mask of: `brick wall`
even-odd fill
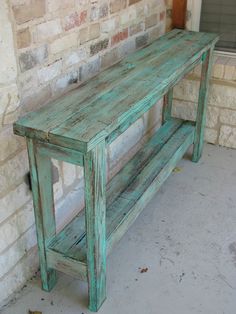
[[[26,0],[1,0],[0,9],[0,66],[1,70],[0,81],[0,235],[0,304],[4,303],[14,292],[23,286],[25,282],[37,269],[38,263],[32,201],[32,197],[27,184],[28,161],[24,139],[14,136],[12,132],[12,123],[20,116],[47,103],[51,100],[78,86],[83,81],[121,59],[127,54],[159,37],[165,30],[165,22],[166,14],[164,0]],[[54,188],[57,211],[57,221],[60,228],[83,204],[83,172],[81,168],[54,160]],[[139,120],[107,149],[109,178],[133,155],[138,148],[153,132],[160,124],[161,102]],[[128,145],[124,146],[124,140]]]

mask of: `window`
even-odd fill
[[[217,50],[220,50],[232,52],[236,52],[236,0],[202,0],[202,5],[200,23],[200,31],[214,32],[220,34],[220,39],[216,46]]]

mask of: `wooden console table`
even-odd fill
[[[35,112],[29,113],[14,124],[14,133],[27,138],[39,253],[43,290],[50,291],[56,283],[56,269],[86,281],[89,286],[89,309],[96,312],[106,298],[106,258],[109,253],[169,175],[191,144],[194,144],[193,161],[197,162],[201,156],[203,144],[203,136],[206,116],[207,96],[214,46],[218,38],[215,34],[202,33],[173,30],[151,44],[127,57],[122,61],[84,83],[77,89]],[[106,163],[105,146],[113,141],[133,123],[159,101],[165,95],[163,114],[163,125],[141,149],[110,182],[106,183]],[[84,167],[85,178],[85,209],[72,220],[60,233],[56,234],[52,183],[51,158],[65,161]],[[173,87],[199,63],[203,62],[196,123],[171,118]]]

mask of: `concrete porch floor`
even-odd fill
[[[204,154],[200,162],[196,164],[190,162],[188,153],[185,159],[180,162],[178,170],[166,182],[121,241],[108,259],[107,290],[107,299],[99,312],[101,314],[194,314],[198,313],[211,314],[236,314],[236,150],[221,148],[205,144]],[[19,298],[1,311],[2,314],[27,314],[29,309],[40,311],[44,314],[83,314],[90,313],[87,309],[87,284],[61,274],[57,285],[51,293],[41,291],[39,278],[30,281],[20,294]],[[146,272],[140,271],[146,268]]]

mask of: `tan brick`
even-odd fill
[[[13,6],[12,8],[15,19],[17,23],[18,24],[22,24],[28,21],[44,16],[44,15],[46,12],[45,0],[31,0],[29,4],[25,3],[25,4]]]
[[[137,13],[136,6],[132,6],[127,9],[122,11],[120,14],[120,23],[122,27],[129,26],[130,26],[131,23],[137,23]]]
[[[116,62],[117,62],[119,58],[118,49],[116,48],[114,49],[109,51],[101,57],[101,66],[102,68],[106,68],[110,66]]]
[[[82,28],[79,33],[79,43],[82,44],[83,44],[89,40],[89,28],[87,27],[83,28]]]
[[[142,31],[143,31],[143,29],[144,27],[142,22],[140,22],[140,23],[132,25],[129,27],[129,35],[132,36]]]
[[[158,26],[151,29],[149,33],[149,41],[151,42],[157,39],[161,36],[162,33],[160,25],[158,25]]]
[[[54,12],[58,10],[61,10],[70,8],[74,7],[74,0],[47,0],[48,2],[48,11],[50,12]]]
[[[30,45],[31,41],[31,35],[28,27],[24,29],[17,32],[17,46],[19,49],[28,47]]]
[[[14,187],[17,183],[21,183],[24,179],[24,177],[28,170],[28,162],[27,155],[26,151],[23,151],[13,158],[10,159],[0,167],[0,194],[2,195],[7,192],[9,188]]]
[[[72,47],[76,47],[78,44],[78,34],[76,33],[71,33],[67,35],[54,41],[51,45],[50,47],[51,51],[51,53],[56,54],[66,50]]]
[[[221,108],[220,117],[220,122],[224,124],[228,124],[236,126],[236,110],[222,109]]]
[[[235,66],[231,66],[233,65],[227,63],[225,66],[224,79],[227,80],[233,80],[234,78]]]
[[[233,84],[232,86],[224,85],[222,83],[220,84],[212,84],[210,89],[209,98],[209,104],[219,107],[223,107],[236,110],[236,88]]]
[[[43,23],[40,24],[36,26],[37,40],[42,41],[48,38],[52,37],[61,33],[62,32],[62,28],[60,23],[60,19],[57,19]]]
[[[15,241],[28,229],[33,225],[34,221],[33,206],[32,202],[29,202],[26,206],[14,215],[12,216],[1,226],[0,231],[0,244],[1,252],[5,249]]]
[[[7,194],[4,197],[0,198],[0,223],[1,223],[13,214],[25,204],[32,198],[32,195],[30,191],[29,192],[29,188],[24,182],[21,184],[15,189],[11,191]]]
[[[126,8],[126,0],[111,0],[110,5],[110,11],[111,13],[115,13],[125,8]]]
[[[119,22],[117,16],[116,16],[112,18],[110,18],[106,20],[101,23],[101,32],[104,33],[110,33],[115,31],[119,26]]]
[[[223,125],[220,129],[220,133],[219,142],[220,145],[232,148],[236,148],[236,128],[234,128],[230,126]]]
[[[0,153],[0,162],[4,161],[5,160],[16,153],[19,150],[23,147],[25,147],[23,138],[20,138],[13,134],[13,132],[12,128],[6,128],[5,130],[0,133],[0,148],[1,146]]]
[[[208,128],[206,128],[205,131],[205,141],[208,142],[206,143],[217,144],[218,137],[218,133],[217,130]]]
[[[142,0],[129,0],[129,5],[132,5],[137,3],[141,1]]]
[[[224,57],[216,57],[213,67],[213,77],[220,79],[223,79],[224,75],[225,67],[226,62],[227,64],[227,59]]]
[[[95,23],[95,24],[90,25],[89,32],[89,39],[92,40],[98,38],[100,35],[100,25],[99,23]]]
[[[18,108],[19,104],[19,98],[18,89],[16,84],[9,84],[6,86],[0,87],[0,115],[13,111],[14,111]]]
[[[155,14],[153,14],[145,19],[145,28],[147,29],[151,27],[156,25],[158,21],[158,16],[156,12]]]
[[[219,108],[211,106],[208,106],[207,111],[207,115],[206,126],[209,128],[213,128],[217,127],[217,125],[219,117],[220,112]]]
[[[35,110],[39,108],[43,105],[50,101],[51,97],[52,97],[50,85],[48,85],[46,86],[41,88],[37,87],[37,89],[30,89],[31,93],[23,94],[21,98],[21,100],[22,112],[23,110],[25,114],[26,113],[29,111]]]
[[[8,6],[9,2],[0,0],[0,24],[1,22],[0,29],[0,67],[1,71],[0,78],[0,85],[8,84],[12,81],[16,79],[17,73],[17,68],[15,52],[14,46],[13,29],[13,24],[10,19],[10,11]]]

